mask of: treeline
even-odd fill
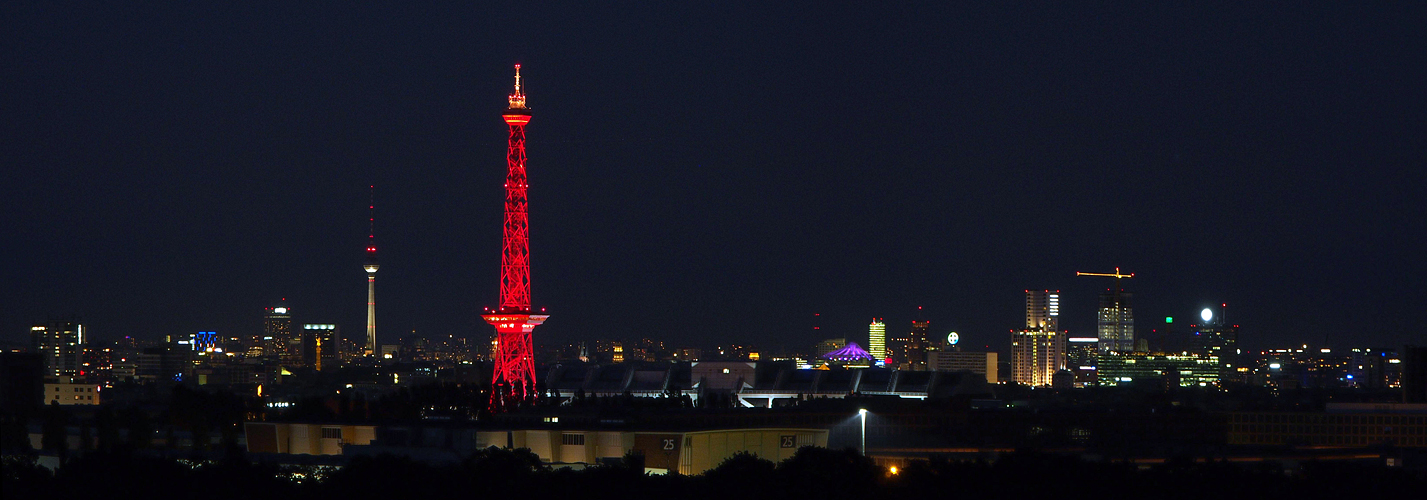
[[[252,463],[236,448],[224,459],[207,463],[151,458],[124,452],[97,452],[74,458],[54,473],[19,455],[4,458],[4,491],[7,498],[90,498],[114,496],[159,500],[172,498],[297,499],[324,498],[361,499],[429,498],[568,499],[675,499],[900,498],[965,498],[988,499],[1053,498],[1140,498],[1196,500],[1230,498],[1378,498],[1427,491],[1422,473],[1375,464],[1307,462],[1289,471],[1270,465],[1247,467],[1219,462],[1172,461],[1142,470],[1130,464],[1086,461],[1068,457],[1018,452],[991,463],[936,460],[909,463],[895,471],[878,466],[855,451],[807,447],[779,464],[747,454],[734,456],[701,476],[646,475],[637,456],[627,456],[622,462],[579,470],[545,468],[529,450],[485,449],[454,465],[431,465],[395,456],[358,457],[342,468],[296,467]]]

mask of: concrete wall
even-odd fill
[[[800,447],[807,446],[827,447],[828,431],[819,429],[790,429],[770,428],[766,429],[744,429],[692,432],[685,433],[680,453],[679,473],[689,475],[700,474],[719,465],[726,459],[740,452],[746,451],[774,462],[779,462],[792,456]]]
[[[248,451],[255,453],[304,454],[319,455],[341,455],[343,446],[347,444],[362,445],[369,445],[375,436],[375,426],[365,425],[334,425],[287,423],[249,422],[244,424]],[[323,428],[335,428],[341,430],[341,438],[323,438]]]

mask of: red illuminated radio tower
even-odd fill
[[[536,398],[531,332],[549,317],[544,314],[532,314],[529,262],[525,128],[531,117],[522,87],[517,63],[514,93],[509,96],[509,107],[502,115],[509,128],[501,269],[500,306],[493,312],[489,312],[482,317],[496,328],[497,333],[490,405],[493,411],[511,409],[523,402]]]

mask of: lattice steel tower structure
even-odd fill
[[[488,310],[482,317],[496,328],[497,334],[490,404],[492,411],[502,411],[536,398],[531,334],[535,326],[542,324],[549,316],[544,314],[532,314],[529,260],[528,215],[525,128],[531,117],[521,85],[520,67],[516,64],[514,92],[508,98],[509,105],[502,115],[509,128],[501,266],[500,305],[494,312]]]

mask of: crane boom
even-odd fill
[[[1118,279],[1123,278],[1130,278],[1134,277],[1134,273],[1127,274],[1123,274],[1120,272],[1120,268],[1116,267],[1114,273],[1099,273],[1077,272],[1076,276],[1094,276],[1113,277]]]
[[[1122,289],[1119,282],[1123,278],[1134,278],[1134,273],[1125,274],[1121,272],[1120,267],[1116,267],[1114,273],[1099,273],[1077,272],[1077,276],[1115,277],[1115,286],[1111,291],[1113,298],[1113,319],[1114,325],[1111,332],[1105,331],[1103,306],[1102,302],[1102,324],[1100,330],[1097,334],[1100,340],[1100,348],[1101,352],[1110,351],[1116,351],[1126,349],[1133,349],[1133,330],[1131,326],[1128,332],[1123,331],[1122,321],[1123,313],[1121,295]],[[1131,343],[1128,347],[1123,344],[1127,342]],[[1107,342],[1107,332],[1110,336]]]

